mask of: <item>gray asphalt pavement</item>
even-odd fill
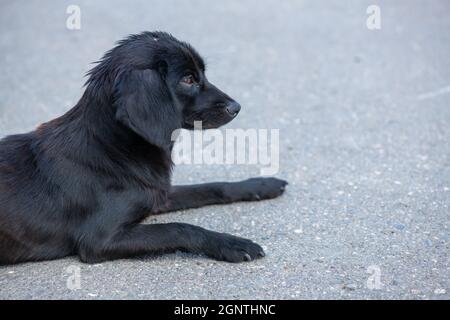
[[[190,43],[207,59],[209,79],[239,101],[244,109],[228,128],[280,128],[280,170],[277,176],[290,182],[284,197],[269,201],[216,206],[150,218],[147,223],[181,221],[253,239],[265,248],[267,257],[252,263],[229,264],[183,253],[86,265],[73,258],[46,262],[0,267],[0,298],[163,299],[182,298],[223,299],[299,299],[378,299],[450,299],[449,229],[450,201],[450,2],[446,0],[348,1],[195,1],[56,1],[1,1],[0,10],[0,136],[31,130],[40,123],[62,114],[76,103],[82,92],[83,75],[113,43],[128,34],[148,30],[165,30]],[[182,165],[174,171],[174,183],[244,179],[259,174],[258,166]],[[75,3],[81,7],[81,30],[66,29],[66,7]],[[381,10],[381,30],[370,30],[366,27],[367,7],[377,3]],[[74,271],[79,270],[80,288],[71,287]]]

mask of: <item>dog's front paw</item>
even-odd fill
[[[205,249],[205,254],[214,259],[221,261],[234,262],[234,263],[238,262],[251,261],[265,256],[263,249],[257,244],[250,240],[223,233],[215,233],[215,235],[208,239],[208,243]]]
[[[281,195],[285,190],[287,182],[283,180],[275,178],[253,178],[240,182],[231,184],[226,191],[226,195],[230,196],[231,202],[240,201],[255,201],[275,198]]]

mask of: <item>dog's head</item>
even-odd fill
[[[216,128],[225,124],[234,119],[240,110],[240,105],[235,101],[208,81],[205,74],[205,65],[202,58],[189,44],[179,41],[169,34],[161,32],[147,32],[131,36],[119,42],[117,47],[108,52],[102,60],[90,73],[89,85],[95,86],[99,79],[108,82],[117,120],[153,144],[164,148],[171,144],[171,136],[173,131],[180,128],[193,129],[195,121],[202,121],[202,128]]]

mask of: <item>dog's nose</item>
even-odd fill
[[[226,107],[226,111],[233,117],[235,117],[239,112],[241,108],[240,104],[234,101],[231,101]]]

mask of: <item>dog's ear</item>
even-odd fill
[[[161,75],[158,71],[150,69],[145,69],[141,70],[136,70],[124,71],[117,77],[114,87],[114,93],[116,112],[116,119],[124,125],[131,129],[150,143],[164,149],[169,149],[172,144],[171,137],[173,131],[181,127],[181,112],[177,108],[171,97],[170,93]]]

